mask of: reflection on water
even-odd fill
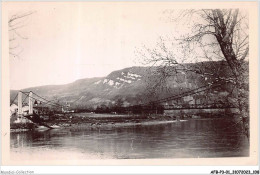
[[[31,159],[46,158],[69,159],[73,158],[78,159],[101,158],[103,159],[110,158],[117,158],[121,159],[130,158],[186,158],[209,157],[224,157],[249,156],[249,145],[247,138],[239,132],[240,127],[229,127],[231,120],[215,119],[202,120],[198,119],[196,120],[189,120],[185,122],[174,123],[146,126],[136,126],[124,128],[115,128],[107,130],[97,130],[72,131],[69,129],[65,129],[42,131],[15,133],[11,133],[11,153],[12,159]]]

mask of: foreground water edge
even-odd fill
[[[10,142],[11,158],[15,160],[60,159],[120,159],[161,158],[180,158],[225,157],[244,157],[249,156],[249,141],[241,131],[240,125],[232,126],[234,120],[228,119],[214,119],[190,119],[184,122],[173,122],[153,124],[143,125],[133,125],[117,127],[97,128],[93,128],[87,129],[83,127],[37,131],[15,132],[11,133]]]

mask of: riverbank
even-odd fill
[[[155,115],[151,116],[147,115],[127,115],[105,114],[98,114],[84,113],[82,114],[73,114],[62,116],[57,117],[51,121],[47,122],[50,126],[54,126],[57,128],[83,129],[106,129],[116,127],[126,127],[130,126],[147,125],[164,124],[167,123],[171,123],[175,122],[180,121],[180,118],[175,118],[177,117]]]
[[[140,126],[145,125],[155,125],[186,121],[189,119],[201,119],[209,117],[210,114],[206,115],[197,115],[169,116],[156,114],[150,115],[127,115],[105,114],[81,113],[74,113],[70,114],[58,114],[51,116],[49,120],[43,122],[54,129],[60,129],[65,128],[74,129],[106,129],[116,127]],[[48,128],[32,123],[28,123],[24,124],[20,123],[12,123],[11,126],[11,131],[16,132],[20,131],[33,130],[44,130],[48,129]],[[228,117],[223,115],[215,115],[215,118]]]

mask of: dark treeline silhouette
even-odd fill
[[[100,105],[102,106],[98,106],[94,111],[96,113],[105,113],[122,114],[163,114],[164,109],[163,106],[159,105],[137,105],[124,107],[122,106],[109,106],[111,107],[104,105]]]

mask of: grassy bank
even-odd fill
[[[199,118],[203,119],[204,118],[213,118],[230,117],[230,115],[226,116],[222,114],[212,116],[211,114],[203,114],[175,116],[159,115],[154,114],[152,115],[127,115],[105,114],[81,113],[73,113],[71,114],[60,114],[51,116],[49,120],[44,122],[47,124],[55,128],[70,128],[74,129],[79,128],[85,129],[90,128],[88,129],[100,128],[123,127],[140,125],[161,124],[187,120],[187,119],[194,118],[198,119]],[[35,124],[30,123],[26,124],[11,124],[11,129],[36,129],[40,127]]]

